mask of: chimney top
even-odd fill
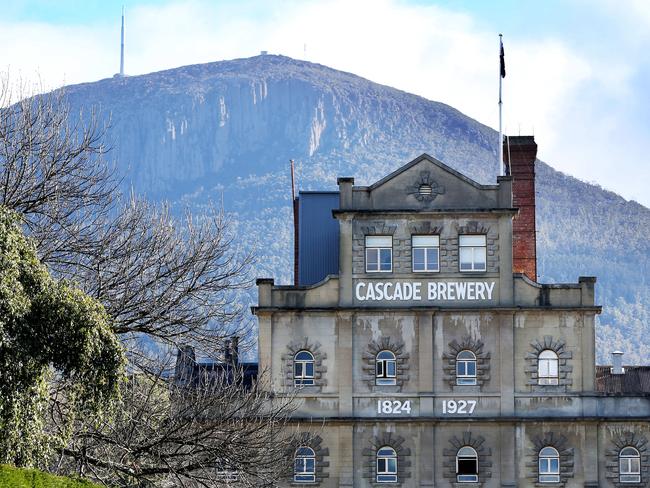
[[[622,358],[624,353],[619,350],[611,352],[612,361],[611,374],[616,375],[621,375],[625,374],[625,370],[622,365]]]

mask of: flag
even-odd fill
[[[505,60],[503,43],[501,40],[500,47],[500,74],[501,78],[505,78],[506,74],[505,65]]]

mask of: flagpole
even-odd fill
[[[499,140],[498,144],[499,149],[498,172],[498,176],[503,176],[503,168],[504,164],[503,159],[503,143],[502,120],[502,80],[503,76],[502,65],[503,62],[502,57],[503,47],[502,38],[502,34],[499,34],[499,53],[500,59],[499,82],[499,99],[498,103],[499,111]]]

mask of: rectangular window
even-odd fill
[[[459,235],[459,261],[460,271],[486,271],[486,235]]]
[[[439,236],[430,236],[412,236],[412,270],[415,272],[439,272]]]
[[[366,263],[366,272],[392,272],[392,236],[366,236],[365,241]]]

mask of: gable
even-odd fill
[[[386,177],[367,188],[355,188],[356,192],[366,192],[365,196],[358,193],[359,201],[362,207],[374,209],[408,210],[443,209],[482,209],[498,207],[497,198],[498,187],[494,185],[481,185],[459,173],[436,159],[424,154]],[[365,205],[360,201],[365,199]]]

